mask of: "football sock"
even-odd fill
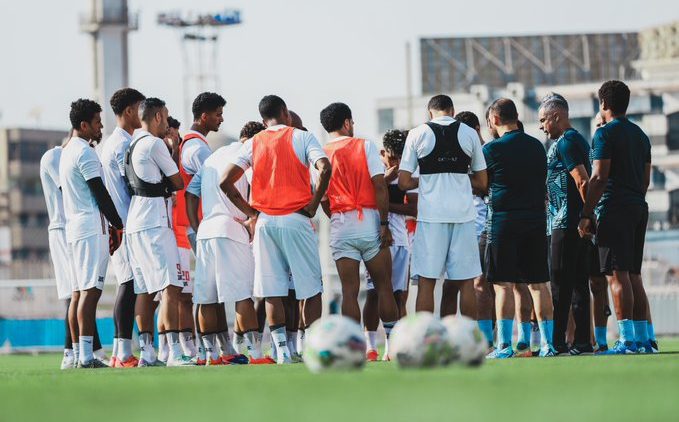
[[[152,334],[148,332],[139,333],[139,337],[140,357],[147,362],[151,363],[155,362],[156,358],[155,351],[153,345],[153,341]]]
[[[297,353],[296,346],[296,332],[288,331],[286,331],[286,341],[291,354],[291,356]]]
[[[511,348],[512,343],[513,319],[503,319],[498,321],[498,348],[509,347]]]
[[[543,320],[538,322],[540,329],[541,348],[547,345],[553,345],[553,336],[554,320]]]
[[[634,342],[634,326],[633,321],[628,319],[622,320],[618,321],[619,333],[620,341],[624,343],[627,342]]]
[[[479,329],[482,333],[488,344],[492,345],[493,343],[493,327],[492,320],[487,319],[489,320],[478,320],[477,322]]]
[[[80,363],[86,363],[94,359],[93,348],[93,336],[82,336],[82,334],[79,338],[80,350]]]
[[[79,361],[79,350],[80,350],[79,346],[79,342],[75,342],[77,343],[73,343],[73,353],[74,359],[76,363]]]
[[[297,353],[302,354],[304,350],[305,330],[303,329],[299,329],[297,333],[296,343]]]
[[[274,326],[270,327],[271,334],[273,346],[276,350],[277,358],[277,363],[286,363],[290,361],[290,351],[287,344],[287,338],[285,329],[284,325],[276,327]]]
[[[656,341],[656,338],[653,324],[650,321],[649,323],[648,321],[647,326],[648,337],[650,341]]]
[[[229,338],[228,329],[216,334],[217,343],[219,344],[220,354],[225,355],[232,355],[236,354],[234,349]]]
[[[389,322],[383,322],[383,326],[385,331],[385,347],[383,356],[385,357],[389,357],[389,345],[391,332],[396,323],[396,321],[393,321]]]
[[[646,320],[641,320],[639,321],[633,321],[634,331],[634,338],[636,342],[644,344],[648,342],[649,338],[647,328],[648,324]]]
[[[74,357],[74,353],[73,349],[64,349],[63,354],[64,357]]]
[[[117,357],[118,345],[118,337],[114,337],[113,339],[111,356],[113,357]]]
[[[196,350],[192,331],[183,331],[179,333],[179,337],[182,350],[184,355],[191,357],[194,357],[196,354]]]
[[[180,360],[183,354],[178,331],[168,331],[166,334],[170,352],[170,357],[175,360]]]
[[[375,331],[366,331],[364,332],[367,346],[367,350],[377,350],[376,341],[376,336],[377,332]]]
[[[531,321],[531,348],[539,348],[540,346],[540,331],[539,324],[535,321]]]
[[[262,359],[261,340],[261,334],[256,331],[251,331],[244,334],[245,339],[245,343],[247,348],[248,353],[252,359]]]
[[[526,345],[526,346],[530,346],[531,335],[532,333],[532,327],[530,322],[520,322],[519,327],[519,335],[516,343],[522,343]]]
[[[596,344],[600,347],[605,346],[607,346],[607,327],[605,326],[595,326],[594,331]]]
[[[202,343],[207,357],[213,360],[219,359],[219,354],[216,345],[216,334],[202,334]]]
[[[245,336],[241,333],[235,333],[233,338],[232,345],[238,354],[244,354],[249,353],[249,350],[246,343]]]
[[[158,358],[162,361],[167,361],[169,354],[169,349],[167,335],[167,331],[162,331],[164,332],[159,332],[158,336],[159,340],[158,353]]]
[[[132,348],[132,339],[118,338],[117,358],[123,362],[129,359],[133,355]]]

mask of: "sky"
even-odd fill
[[[179,11],[216,12],[227,7],[241,9],[242,25],[222,29],[218,46],[219,93],[226,98],[225,121],[220,131],[230,135],[237,134],[245,121],[259,119],[256,106],[263,95],[276,94],[284,98],[290,108],[298,112],[309,129],[320,135],[319,111],[331,102],[342,101],[352,108],[358,136],[374,136],[377,131],[377,98],[405,96],[406,92],[405,43],[410,42],[413,48],[413,89],[416,95],[420,89],[418,41],[420,37],[635,31],[679,19],[679,7],[674,0],[647,0],[643,2],[624,0],[514,1],[508,10],[506,0],[467,1],[441,0],[345,0],[337,1],[315,0],[129,0],[130,11],[139,13],[140,28],[130,35],[129,83],[147,96],[155,96],[165,100],[171,113],[184,120],[183,67],[179,33],[155,23],[159,11]],[[79,15],[89,9],[89,0],[19,1],[0,0],[0,127],[16,126],[67,129],[69,104],[76,98],[93,96],[93,63],[90,37],[79,30]]]

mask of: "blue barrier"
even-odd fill
[[[65,335],[65,324],[63,319],[16,320],[10,319],[0,319],[0,346],[6,347],[8,344],[11,349],[30,348],[50,348],[54,347],[59,348],[63,347]],[[102,345],[107,346],[111,346],[114,332],[114,323],[112,318],[102,318],[97,320],[97,325]]]

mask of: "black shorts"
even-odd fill
[[[589,272],[589,262],[594,248],[590,240],[581,238],[576,229],[569,230],[567,229],[553,229],[550,241],[550,277],[553,282],[558,282],[560,278],[569,283],[587,283]]]
[[[526,220],[517,219],[498,222],[492,221],[491,231],[486,249],[485,259],[487,280],[492,283],[508,282],[519,283],[543,283],[549,281],[548,257],[548,245],[546,233],[546,220]]]
[[[643,253],[648,215],[648,208],[644,206],[628,206],[623,208],[606,209],[602,213],[597,228],[597,241],[600,263],[600,270],[604,273],[610,275],[614,270],[621,271],[627,271],[633,274],[640,274],[643,258]]]

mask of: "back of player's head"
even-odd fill
[[[397,157],[401,157],[404,149],[405,143],[407,137],[408,131],[394,129],[386,132],[383,137],[383,149]]]
[[[453,102],[451,97],[447,95],[440,94],[433,97],[429,100],[427,108],[431,111],[444,111],[442,112],[451,111],[455,108],[454,107]]]
[[[261,122],[253,121],[248,121],[243,127],[240,132],[239,139],[241,140],[245,140],[249,139],[253,137],[258,133],[265,130],[265,126]]]
[[[494,101],[491,105],[489,109],[489,114],[492,115],[497,116],[501,125],[515,124],[518,120],[518,112],[515,103],[511,99],[505,98],[501,98]]]
[[[226,105],[226,101],[223,97],[216,93],[210,92],[203,92],[197,96],[194,100],[192,104],[192,112],[194,120],[195,121],[199,120],[202,114],[211,112],[216,111],[219,107],[223,107]]]
[[[352,119],[351,109],[346,104],[337,102],[329,105],[321,111],[320,116],[321,124],[328,133],[335,132],[341,129],[347,119]]]
[[[168,125],[170,128],[177,129],[177,131],[180,127],[180,122],[176,119],[171,116],[168,116]]]
[[[480,129],[480,122],[477,116],[473,112],[467,111],[463,111],[454,116],[454,118],[459,121],[476,130]]]
[[[121,116],[126,108],[144,100],[145,96],[141,93],[135,89],[131,88],[124,88],[116,91],[113,95],[110,100],[110,104],[115,115],[117,116]]]
[[[73,129],[79,130],[82,122],[91,123],[97,113],[102,113],[102,108],[97,102],[87,99],[83,99],[81,98],[71,103],[71,109],[69,114],[69,118]]]
[[[152,121],[158,112],[159,112],[166,106],[164,101],[154,97],[150,97],[145,99],[140,105],[139,109],[139,113],[140,119],[144,122],[148,123]]]
[[[630,91],[627,85],[621,81],[615,80],[611,80],[602,84],[602,85],[598,91],[598,96],[600,103],[603,103],[606,109],[611,110],[614,114],[619,115],[626,113],[630,98]]]
[[[267,95],[260,100],[258,108],[261,116],[264,120],[273,119],[280,117],[284,110],[287,110],[287,106],[283,99],[278,96],[274,95]]]

